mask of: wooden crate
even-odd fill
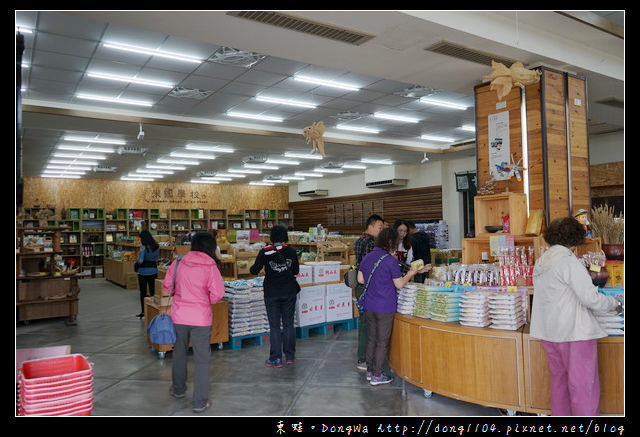
[[[524,235],[528,218],[528,214],[526,196],[524,193],[516,193],[511,192],[499,194],[474,197],[474,207],[476,236],[480,236],[491,235],[485,230],[485,226],[498,226],[502,225],[503,217],[508,215],[510,222],[510,235]]]

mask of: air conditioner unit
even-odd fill
[[[381,167],[368,169],[365,170],[365,184],[367,188],[384,188],[396,186],[406,186],[409,175],[409,169],[405,166],[389,165]]]
[[[328,195],[328,190],[320,185],[318,184],[322,182],[315,180],[307,180],[298,182],[298,195],[306,197],[319,197]]]

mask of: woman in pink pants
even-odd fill
[[[536,262],[533,275],[534,295],[531,315],[530,336],[541,339],[547,356],[551,378],[551,415],[572,416],[599,416],[600,389],[598,371],[597,339],[607,336],[591,311],[610,312],[622,312],[621,304],[613,297],[599,293],[597,287],[593,285],[587,270],[573,253],[571,249],[583,243],[585,236],[585,229],[573,216],[554,220],[544,233],[544,239],[551,246]]]

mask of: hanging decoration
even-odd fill
[[[307,144],[311,143],[313,147],[312,154],[319,151],[322,156],[325,157],[325,153],[323,135],[325,131],[325,126],[323,122],[319,121],[320,122],[315,122],[311,125],[303,128],[302,134],[306,139]]]
[[[492,60],[491,66],[493,70],[491,74],[483,77],[483,79],[490,79],[491,83],[490,90],[495,90],[497,93],[498,100],[503,100],[505,96],[509,94],[513,86],[518,86],[523,89],[526,85],[534,84],[540,81],[541,72],[526,69],[520,61],[513,63],[509,69],[503,64]]]

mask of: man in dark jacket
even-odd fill
[[[296,341],[294,323],[294,318],[297,294],[301,290],[296,278],[299,271],[299,263],[295,249],[284,244],[288,241],[287,229],[283,226],[277,225],[272,228],[270,236],[272,244],[261,249],[254,263],[250,268],[250,274],[257,275],[264,267],[265,271],[265,278],[263,283],[265,304],[270,326],[270,356],[265,364],[270,367],[282,367],[282,353],[284,352],[286,364],[293,364],[295,360],[295,345]],[[281,321],[283,329],[281,333]]]
[[[411,246],[413,251],[413,260],[423,259],[424,265],[431,264],[431,254],[430,252],[431,248],[430,237],[423,231],[417,229],[414,222],[409,221],[409,229]],[[420,274],[416,274],[414,278],[414,282],[424,283],[424,280],[428,277],[428,273],[424,273]]]

